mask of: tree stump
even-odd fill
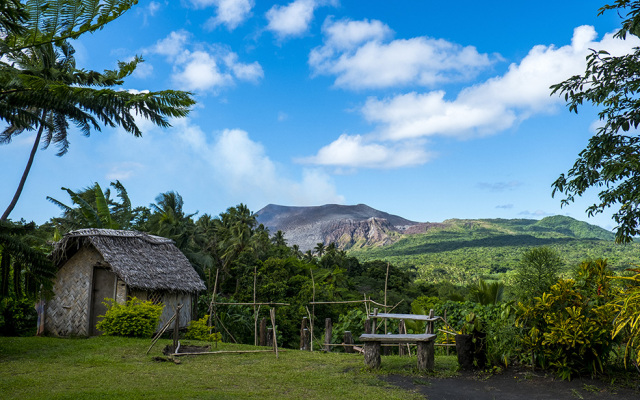
[[[474,363],[475,348],[472,335],[460,335],[455,336],[456,347],[457,353],[458,361],[462,370],[469,370],[473,369]]]
[[[310,333],[309,329],[305,328],[303,330],[302,337],[303,345],[300,349],[306,351],[311,351],[310,340]]]
[[[267,328],[267,346],[272,347],[273,347],[273,328],[269,327],[271,328]]]
[[[434,371],[434,355],[435,348],[433,339],[429,341],[421,341],[417,342],[417,364],[418,370],[423,370]]]
[[[326,352],[330,352],[331,350],[331,346],[330,346],[332,338],[332,322],[331,318],[326,318],[325,321],[325,339],[324,344],[325,342],[324,351]]]
[[[300,335],[300,350],[307,350],[307,346],[305,344],[305,336],[304,338],[305,333],[304,332],[306,328],[307,330],[307,321],[308,321],[307,317],[303,317],[301,322]]]
[[[344,334],[343,341],[345,344],[344,349],[345,353],[354,353],[353,344],[354,343],[352,335],[350,331],[345,331]]]
[[[367,341],[369,342],[365,342],[364,347],[365,354],[364,356],[365,364],[368,368],[375,369],[379,368],[381,363],[381,356],[380,352],[381,346],[380,342]]]
[[[260,324],[260,332],[259,345],[262,346],[267,346],[267,323],[266,318],[262,318]]]

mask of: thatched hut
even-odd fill
[[[55,295],[47,303],[45,325],[46,332],[60,336],[87,336],[101,334],[95,327],[100,315],[104,315],[106,308],[103,303],[105,298],[112,298],[122,304],[130,297],[165,304],[159,327],[163,326],[173,315],[178,304],[183,304],[180,316],[180,325],[185,327],[195,314],[197,292],[205,289],[205,285],[182,252],[175,246],[172,240],[135,231],[128,231],[104,229],[83,229],[68,233],[55,246],[52,257],[58,270],[53,289]]]

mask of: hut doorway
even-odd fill
[[[103,303],[106,298],[115,298],[116,276],[113,272],[104,268],[95,267],[93,272],[92,293],[90,316],[90,327],[89,331],[91,336],[99,335],[104,333],[96,328],[97,323],[103,319],[98,317],[106,314],[107,308]]]

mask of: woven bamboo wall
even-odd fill
[[[125,282],[119,278],[117,279],[116,290],[116,295],[115,299],[117,303],[122,304],[126,303],[126,302],[128,298],[128,290],[127,286]]]
[[[178,304],[182,304],[183,306],[180,312],[180,327],[186,327],[191,320],[192,298],[191,294],[176,292],[163,292],[163,302],[165,306],[162,313],[158,329],[161,329],[164,325],[175,313],[175,308]]]
[[[192,302],[193,295],[186,293],[176,292],[160,291],[161,297],[160,301],[164,304],[163,312],[160,319],[157,329],[158,330],[162,329],[166,323],[175,314],[175,308],[179,304],[183,304],[180,314],[180,327],[186,327],[192,319],[193,300]],[[137,289],[131,289],[129,293],[131,297],[135,297],[141,300],[149,300],[149,292],[144,291]],[[154,292],[153,297],[157,296],[158,292]]]
[[[53,286],[54,297],[47,303],[45,325],[46,331],[56,336],[67,336],[72,335],[87,336],[89,324],[89,304],[91,300],[91,287],[93,266],[102,260],[101,254],[91,248],[83,248],[67,261],[58,272]]]

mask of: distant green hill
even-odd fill
[[[418,278],[433,282],[445,279],[460,283],[467,283],[481,277],[488,279],[508,279],[511,271],[519,263],[523,252],[533,247],[546,246],[557,250],[566,263],[565,271],[570,271],[584,259],[606,258],[613,270],[621,270],[640,262],[640,244],[619,245],[614,243],[614,234],[602,228],[564,216],[552,216],[541,220],[515,219],[447,220],[439,224],[424,224],[424,228],[414,227],[411,234],[404,234],[394,243],[389,245],[348,250],[349,254],[363,261],[375,259],[387,260],[395,265],[416,271]]]

